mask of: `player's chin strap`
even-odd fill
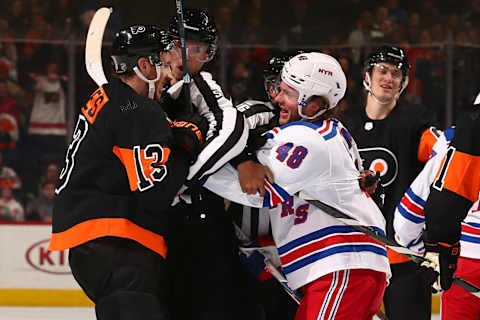
[[[401,88],[397,94],[395,94],[394,98],[386,101],[382,101],[377,98],[372,91],[370,86],[371,80],[370,75],[367,71],[366,73],[367,81],[365,80],[363,81],[363,85],[364,87],[367,91],[370,96],[378,103],[384,105],[389,104],[394,101],[398,99],[401,94],[407,86],[409,81],[409,79],[408,74],[402,84]]]
[[[136,65],[133,69],[137,76],[144,81],[147,82],[149,87],[148,98],[152,99],[154,98],[155,90],[155,83],[160,79],[161,75],[161,69],[160,64],[155,64],[151,63],[156,66],[155,67],[157,75],[155,79],[151,80],[147,79],[140,71]]]

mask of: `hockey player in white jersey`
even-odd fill
[[[390,273],[385,246],[331,217],[302,199],[307,197],[320,200],[335,207],[385,234],[385,220],[369,195],[361,190],[358,181],[361,169],[361,162],[354,140],[340,122],[333,117],[336,105],[344,95],[346,88],[346,79],[339,63],[333,57],[320,53],[312,52],[297,55],[284,66],[281,77],[280,90],[274,101],[280,105],[279,126],[265,134],[265,144],[256,153],[259,162],[269,167],[275,178],[275,183],[265,182],[266,193],[264,197],[241,193],[239,183],[231,178],[237,174],[231,167],[226,166],[207,180],[204,186],[233,201],[252,206],[269,208],[273,235],[280,257],[282,268],[292,288],[301,288],[304,295],[296,315],[296,319],[371,319],[380,307],[383,295]]]
[[[425,228],[425,219],[424,208],[431,190],[431,186],[437,178],[437,174],[443,164],[443,160],[448,150],[456,129],[452,127],[444,131],[433,147],[431,157],[421,172],[409,187],[395,211],[393,224],[395,232],[395,238],[399,244],[406,246],[423,254],[425,250],[422,236]],[[476,285],[480,285],[480,205],[478,199],[472,206],[461,225],[460,252],[456,275]],[[480,313],[480,299],[473,296],[464,289],[454,283],[450,289],[442,293],[441,302],[441,319],[472,320],[477,320]],[[433,285],[434,291],[442,291],[438,278]]]

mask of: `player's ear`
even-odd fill
[[[145,74],[149,67],[151,66],[148,58],[144,57],[139,57],[137,61],[137,65],[139,69],[142,73],[143,74]]]

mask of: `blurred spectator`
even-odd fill
[[[29,138],[39,148],[41,148],[43,153],[59,153],[63,154],[65,148],[66,138],[65,98],[65,94],[61,82],[66,80],[65,76],[61,76],[58,63],[54,62],[50,62],[45,66],[45,74],[41,75],[36,75],[35,94],[34,103],[30,119],[28,132]]]
[[[370,33],[372,38],[374,39],[383,37],[383,32],[382,28],[383,22],[387,19],[389,15],[388,8],[384,6],[379,6],[375,11],[375,15],[373,23],[371,32]]]
[[[363,10],[359,17],[355,27],[350,33],[348,37],[348,44],[353,47],[352,50],[352,57],[354,63],[358,64],[363,57],[362,52],[363,47],[367,44],[371,42],[371,31],[373,27],[373,13],[369,10]]]
[[[47,166],[43,174],[40,178],[39,188],[38,189],[38,193],[39,195],[42,188],[43,183],[47,181],[51,181],[55,182],[55,186],[57,182],[58,182],[61,169],[57,162],[50,162]]]
[[[27,31],[30,24],[30,20],[25,7],[26,2],[23,0],[15,0],[11,1],[6,14],[7,19],[8,27],[12,33],[13,36],[18,37],[22,37]]]
[[[22,182],[15,170],[8,166],[4,163],[3,153],[1,151],[0,154],[0,182],[3,181],[7,181],[11,182],[11,187],[16,190],[18,190],[22,188]]]
[[[13,198],[13,182],[7,179],[0,181],[0,220],[9,221],[23,221],[25,217],[24,216],[24,209],[22,205],[18,201]]]
[[[217,26],[219,42],[220,42],[219,47],[221,48],[223,45],[231,43],[236,41],[237,39],[236,33],[233,27],[232,9],[226,5],[223,5],[218,8],[215,21]]]
[[[465,27],[472,27],[479,28],[480,26],[480,0],[471,0],[470,4],[466,9],[461,18],[462,22]]]
[[[409,17],[409,20],[407,32],[407,39],[410,44],[416,44],[420,43],[420,39],[421,27],[420,23],[421,21],[420,14],[417,12],[412,12]]]
[[[288,45],[293,46],[300,45],[312,42],[310,37],[308,36],[309,34],[311,25],[307,24],[311,21],[307,16],[308,12],[309,14],[307,0],[290,0],[288,6],[283,10],[286,10],[286,18],[281,20],[287,23],[287,27],[284,34],[282,36]]]
[[[404,9],[399,7],[399,1],[397,0],[387,0],[385,5],[388,10],[390,16],[393,20],[399,24],[404,27],[408,27],[408,14],[407,10]]]
[[[6,41],[4,42],[0,42],[0,77],[9,79],[14,81],[18,81],[17,60],[18,60],[17,49],[15,45],[12,42]]]
[[[442,18],[439,10],[437,4],[437,0],[423,0],[419,2],[420,6],[419,11],[418,11],[421,17],[422,22],[423,26],[430,26],[442,20]]]
[[[430,31],[427,29],[421,31],[420,36],[420,44],[428,46],[426,47],[413,47],[408,49],[406,53],[411,64],[411,67],[409,75],[409,81],[405,95],[406,99],[415,104],[422,104],[423,84],[429,81],[429,78],[431,74],[431,63],[430,65],[431,54],[429,46],[432,41]]]
[[[26,220],[43,221],[47,222],[51,222],[53,209],[54,196],[55,194],[56,180],[44,180],[41,185],[41,191],[38,196],[31,199],[27,201],[26,210]]]
[[[446,37],[448,40],[453,42],[455,35],[459,29],[460,27],[460,18],[458,14],[459,13],[453,12],[449,14],[446,27],[445,29],[446,35]]]
[[[47,22],[42,14],[38,13],[32,16],[32,23],[30,28],[27,32],[25,36],[28,42],[25,45],[23,49],[23,58],[28,61],[35,64],[44,64],[49,57],[49,44],[39,43],[42,41],[49,40],[52,35],[53,27]],[[33,71],[37,71],[34,66],[31,70]]]
[[[17,143],[19,138],[20,116],[17,100],[8,95],[7,80],[0,78],[0,151],[5,153],[7,159],[11,161],[17,160]]]
[[[45,74],[35,76],[35,96],[28,129],[27,143],[25,152],[28,163],[24,163],[24,170],[29,171],[25,176],[32,180],[28,182],[28,191],[37,190],[32,188],[37,183],[41,169],[46,163],[63,158],[66,146],[66,137],[67,129],[65,112],[65,94],[62,85],[62,81],[66,79],[59,72],[59,65],[55,62],[49,62],[46,66]]]
[[[444,26],[445,25],[440,22],[437,22],[431,26],[431,38],[432,42],[437,43],[444,42],[446,39],[446,34]]]

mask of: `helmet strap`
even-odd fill
[[[316,118],[323,114],[331,108],[327,108],[319,110],[318,112],[311,116],[304,115],[302,111],[304,107],[308,104],[308,101],[304,100],[303,100],[298,103],[298,112],[301,118],[311,120]]]
[[[151,80],[147,79],[141,72],[136,65],[133,69],[137,76],[144,81],[148,83],[149,89],[148,96],[149,100],[154,98],[155,88],[155,83],[160,79],[161,75],[161,68],[159,64],[155,64],[156,73],[157,75],[155,79]]]

